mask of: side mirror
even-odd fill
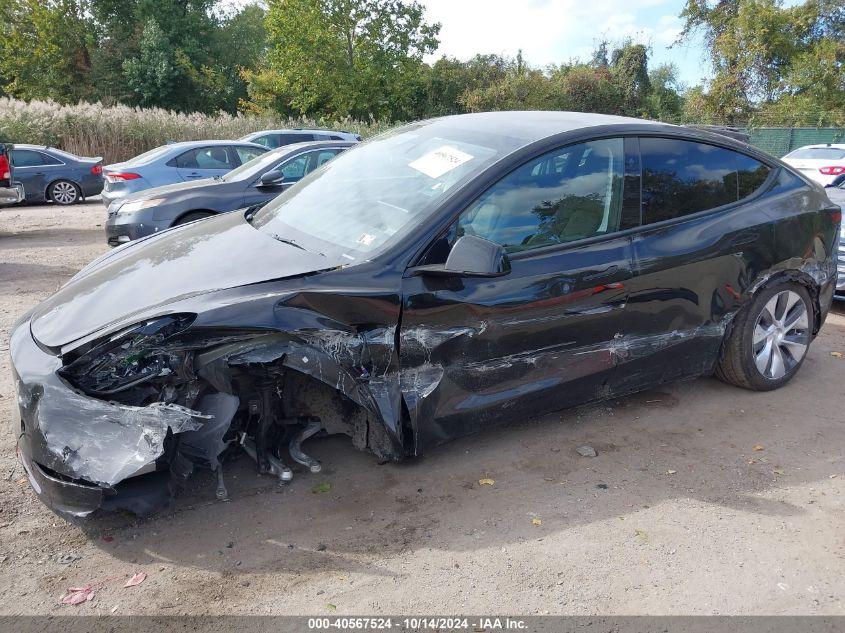
[[[505,275],[510,272],[510,263],[504,248],[498,244],[476,236],[466,235],[457,240],[452,248],[445,264],[441,265],[420,266],[411,271],[415,274],[426,274],[438,276],[495,277]]]
[[[279,185],[283,183],[284,179],[284,173],[280,170],[272,170],[263,174],[260,178],[260,186],[270,186]]]

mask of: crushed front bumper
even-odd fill
[[[84,517],[98,508],[111,509],[123,508],[144,516],[164,507],[170,500],[170,474],[165,456],[174,433],[199,428],[195,413],[180,407],[157,406],[135,407],[107,402],[81,394],[56,374],[61,365],[59,358],[41,350],[31,336],[28,319],[14,327],[10,341],[13,380],[16,392],[15,413],[13,421],[19,456],[33,490],[46,505],[63,516]]]

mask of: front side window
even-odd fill
[[[271,149],[279,147],[278,138],[277,136],[263,135],[252,140],[252,142],[259,144]]]
[[[296,181],[302,178],[306,174],[306,170],[309,154],[304,154],[291,160],[282,166],[281,165],[281,170],[284,175],[284,181],[287,183]]]
[[[521,166],[494,185],[461,215],[458,222],[458,236],[475,235],[500,244],[510,253],[518,252],[619,231],[622,202],[622,188],[624,173],[624,147],[622,139],[603,139],[565,147],[550,152]]]

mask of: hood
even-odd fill
[[[280,242],[250,225],[241,213],[228,213],[185,225],[116,251],[97,260],[33,311],[30,325],[33,336],[44,346],[58,348],[117,323],[129,325],[134,317],[157,309],[166,314],[168,304],[199,294],[335,268],[344,262]]]

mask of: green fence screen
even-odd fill
[[[845,143],[845,128],[773,128],[753,128],[746,130],[750,135],[750,143],[755,146],[778,158],[799,147],[813,144],[836,143]]]

